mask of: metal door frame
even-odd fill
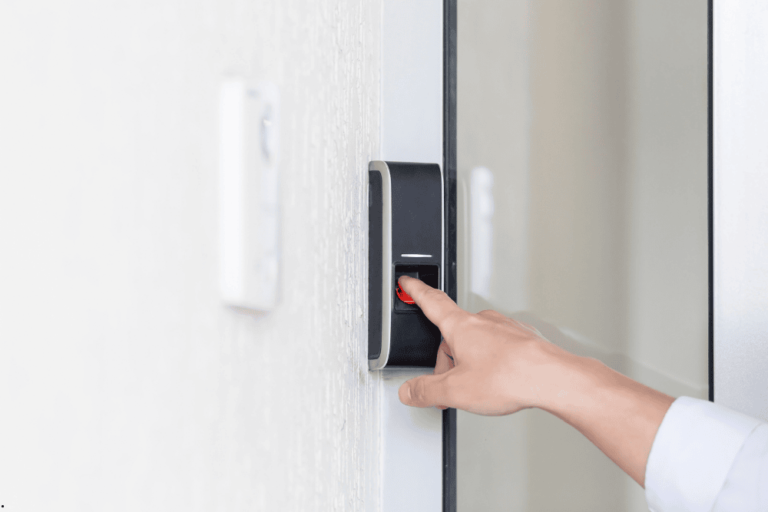
[[[382,24],[381,107],[381,149],[378,159],[388,161],[439,163],[443,172],[444,190],[445,245],[444,289],[453,299],[457,299],[456,266],[456,0],[384,0]],[[410,370],[385,370],[381,377],[381,415],[382,505],[385,512],[415,511],[456,512],[456,410],[416,409],[404,406],[399,401],[397,392],[403,381],[425,372]]]

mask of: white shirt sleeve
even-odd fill
[[[685,512],[768,511],[768,425],[756,419],[707,401],[681,396],[671,405],[660,426],[651,449],[646,467],[645,492],[649,508],[653,512]]]
[[[743,445],[732,466],[721,491],[715,500],[714,512],[738,511],[743,512],[763,512],[768,511],[768,424],[763,423],[754,429]]]

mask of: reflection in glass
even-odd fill
[[[707,397],[707,2],[647,0],[534,0],[526,1],[458,0],[458,117],[460,305],[470,310],[494,309],[534,324],[552,341],[576,353],[597,357],[624,374],[674,396]],[[487,418],[459,413],[458,459],[459,510],[546,511],[647,510],[642,489],[577,432],[541,411],[525,411],[505,418]],[[493,205],[483,211],[483,200]]]
[[[471,254],[470,258],[471,292],[475,295],[486,299],[490,298],[490,289],[493,270],[493,222],[494,210],[493,187],[493,175],[490,170],[484,167],[478,167],[471,170],[470,179],[471,200],[469,205],[470,211],[470,242]]]

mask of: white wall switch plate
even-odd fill
[[[279,148],[280,114],[278,88],[272,83],[252,84],[243,78],[226,78],[221,84],[219,102],[219,177],[220,285],[222,300],[230,306],[258,311],[269,311],[277,304],[280,254],[279,245]]]

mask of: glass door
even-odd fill
[[[707,3],[695,0],[586,0],[575,2],[552,0],[458,0],[458,272],[460,305],[474,312],[489,308],[534,324],[550,341],[578,354],[596,357],[620,372],[668,394],[708,397],[707,57]],[[642,489],[576,431],[543,411],[529,410],[507,417],[484,417],[458,412],[458,510],[546,511],[647,510]]]

